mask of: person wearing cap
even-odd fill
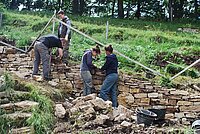
[[[69,48],[71,36],[71,32],[69,27],[61,23],[59,23],[58,32],[58,37],[60,38],[64,38],[66,41],[66,43],[63,48],[63,56],[62,61],[66,64],[68,64],[69,54]],[[65,15],[63,10],[61,10],[57,13],[58,15],[58,16],[62,22],[66,23],[67,25],[71,26],[71,22],[69,18]]]
[[[93,58],[91,57],[95,57],[100,54],[100,50],[99,46],[97,46],[95,47],[90,50],[86,50],[83,55],[82,58],[82,59],[80,67],[80,71],[81,77],[83,81],[84,86],[83,93],[84,96],[88,95],[92,93],[93,84],[92,83],[92,77],[91,73],[92,69],[96,68],[93,64],[93,62],[92,64]]]
[[[54,47],[57,47],[58,49],[59,57],[62,58],[63,54],[63,44],[65,44],[65,40],[62,38],[58,38],[57,36],[53,35],[46,35],[44,36],[43,36],[38,39],[37,40],[34,46],[34,52],[35,56],[33,72],[32,76],[37,75],[38,75],[38,73],[40,61],[42,61],[43,69],[43,79],[49,81],[47,80],[51,80],[50,75],[49,77],[50,67],[50,57],[49,50]]]

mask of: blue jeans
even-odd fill
[[[85,96],[91,94],[92,84],[92,76],[90,72],[91,71],[81,71],[81,77],[83,80],[84,87],[83,91],[83,95]]]
[[[112,105],[113,107],[117,107],[117,87],[118,75],[117,73],[113,73],[108,75],[107,75],[104,81],[102,87],[101,85],[100,96],[101,98],[106,101],[108,100],[108,94],[111,94]]]

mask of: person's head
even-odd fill
[[[106,55],[109,55],[113,53],[113,50],[112,45],[108,45],[110,46],[105,47]]]
[[[60,10],[60,12],[59,10],[57,14],[60,19],[64,19],[65,15],[63,10]]]
[[[66,41],[64,38],[60,38],[60,40],[62,44],[63,48],[67,42]]]
[[[98,45],[95,46],[97,47],[92,48],[92,56],[96,56],[100,54],[100,49]]]

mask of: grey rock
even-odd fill
[[[62,119],[63,118],[65,117],[66,111],[62,104],[56,104],[55,109],[55,116]]]
[[[124,120],[121,124],[122,127],[131,127],[132,125],[132,123],[125,121]]]

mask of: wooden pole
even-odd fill
[[[53,20],[53,25],[52,34],[56,33],[55,32],[55,20]],[[54,12],[54,16],[56,16],[56,9]]]
[[[2,44],[9,47],[13,48],[21,52],[25,53],[27,52],[23,50],[9,44],[4,42],[0,41],[0,44]]]
[[[2,25],[2,13],[0,13],[0,28]]]
[[[195,65],[200,62],[200,59],[197,60],[189,66],[187,67],[183,70],[177,74],[175,75],[171,78],[169,79],[172,80],[174,79],[184,72]]]
[[[43,29],[37,37],[32,43],[29,47],[27,51],[25,52],[29,52],[32,48],[34,45],[36,41],[42,34],[46,29],[54,18],[55,17],[55,13],[51,18]]]
[[[142,64],[137,61],[134,60],[119,52],[115,50],[114,51],[114,52],[123,57],[136,64],[137,64],[150,71],[157,75],[159,75],[163,77],[166,77],[162,74],[161,73],[149,68],[150,67],[146,67],[146,66]],[[69,28],[80,34],[93,41],[100,45],[102,47],[106,46],[102,43],[93,38],[78,30],[65,23],[60,20],[56,18],[54,19],[56,20]]]
[[[108,40],[108,34],[109,26],[109,22],[107,20],[106,27],[106,40]]]

